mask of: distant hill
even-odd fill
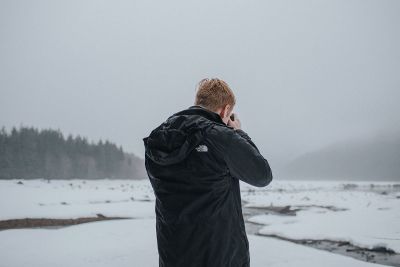
[[[38,178],[53,179],[70,179],[74,178],[87,179],[99,179],[103,178],[116,179],[141,179],[147,177],[144,166],[144,160],[132,154],[124,152],[121,146],[119,148],[113,143],[101,140],[96,143],[89,143],[86,138],[79,136],[74,137],[70,134],[66,139],[59,130],[45,129],[40,131],[32,127],[20,127],[19,129],[13,128],[9,134],[3,126],[0,132],[0,179],[34,179]]]
[[[377,181],[384,180],[393,180],[400,181],[400,135],[387,134],[368,139],[358,140],[349,140],[331,145],[319,150],[303,154],[291,162],[283,169],[282,174],[284,178],[305,179],[328,179],[351,180],[373,180]]]

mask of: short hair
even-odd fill
[[[225,105],[230,104],[231,106],[230,110],[231,112],[236,102],[235,95],[226,82],[220,79],[216,78],[203,78],[198,84],[197,92],[196,93],[195,100],[194,104],[202,106],[214,112],[216,112],[219,108],[223,108]]]

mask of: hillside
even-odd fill
[[[139,179],[146,178],[144,166],[144,160],[132,154],[124,152],[121,146],[117,147],[113,142],[99,140],[97,143],[89,142],[85,137],[69,135],[66,139],[59,130],[45,129],[40,131],[32,127],[20,127],[19,129],[13,128],[9,134],[3,126],[0,132],[0,179],[33,179],[37,178],[54,179],[70,179],[74,178],[87,179],[100,179],[104,178],[117,179]]]
[[[321,149],[303,154],[288,164],[283,171],[283,176],[287,178],[304,179],[329,179],[352,180],[400,180],[400,135],[394,135],[382,135],[367,139],[353,140],[348,140],[325,147]]]

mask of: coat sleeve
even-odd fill
[[[223,155],[222,155],[232,176],[256,187],[263,187],[268,185],[273,179],[271,168],[267,160],[262,156],[257,147],[248,135],[247,133],[240,129],[236,130],[232,128],[224,127],[223,131],[218,134],[220,142],[224,143]]]
[[[232,175],[233,176],[251,185],[258,187],[263,187],[268,185],[273,179],[271,168],[267,160],[262,156],[257,147],[248,135],[247,133],[240,129],[232,131],[228,145],[227,152],[225,156],[225,160]]]

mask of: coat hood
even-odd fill
[[[195,105],[176,113],[171,116],[159,126],[152,131],[148,137],[143,138],[145,149],[145,156],[160,165],[169,165],[178,163],[184,160],[194,148],[200,144],[205,137],[205,129],[213,123],[219,123],[225,125],[221,118],[218,114],[199,106]]]

